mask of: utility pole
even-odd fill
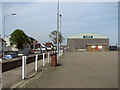
[[[2,39],[3,37],[2,44],[2,58],[4,59],[5,54],[4,50],[5,52],[5,40],[4,42],[5,38],[5,17],[7,16],[4,16],[4,23],[3,32]]]
[[[61,28],[61,19],[62,15],[60,13],[60,31],[62,37]],[[61,53],[61,40],[60,42],[60,55]]]
[[[57,10],[58,8],[57,13],[57,61],[59,58],[59,0],[58,1],[58,6]]]

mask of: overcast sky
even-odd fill
[[[62,32],[65,39],[64,44],[66,44],[66,38],[69,36],[80,33],[90,32],[99,33],[108,36],[110,39],[110,44],[117,44],[118,42],[118,3],[116,2],[84,2],[86,3],[80,2],[61,2],[60,5],[60,12],[62,15]],[[3,2],[2,5],[2,16],[7,15],[12,13],[16,13],[18,15],[14,16],[10,16],[6,18],[6,35],[8,35],[12,33],[15,29],[19,29],[24,30],[24,31],[27,35],[31,36],[36,39],[40,42],[43,42],[50,41],[49,36],[50,32],[57,29],[57,3],[55,2],[11,2]],[[1,34],[1,30],[0,32]]]

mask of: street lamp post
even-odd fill
[[[62,15],[60,13],[60,32],[62,36],[61,29],[61,19]],[[61,40],[60,42],[60,55],[61,53]]]
[[[58,1],[58,5],[57,18],[57,61],[59,58],[59,0]]]
[[[15,13],[7,15],[4,16],[4,26],[3,33],[2,38],[3,36],[3,43],[2,41],[3,45],[2,47],[3,55],[2,57],[4,58],[5,52],[4,53],[5,49],[5,41],[4,43],[5,37],[5,21],[6,17],[11,16],[13,16],[17,14]]]

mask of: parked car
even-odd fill
[[[40,47],[39,49],[32,49],[32,52],[36,54],[39,53],[41,53]]]
[[[34,52],[31,48],[29,51],[29,54],[34,54]]]
[[[5,59],[10,59],[19,57],[16,53],[12,52],[14,53],[9,53],[5,55],[4,59],[7,60]]]
[[[47,51],[51,51],[53,49],[51,47],[47,47]]]
[[[109,46],[109,51],[117,51],[117,46]]]
[[[40,49],[42,53],[46,51],[47,51],[47,47],[42,43],[41,44],[41,48]]]
[[[24,51],[18,51],[18,56],[23,56],[24,55]]]
[[[41,50],[42,53],[48,50],[47,49],[46,47],[42,47]]]

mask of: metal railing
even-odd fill
[[[26,70],[26,64],[27,56],[22,56],[22,79],[25,79],[26,77],[26,73],[27,75]],[[50,62],[51,58],[50,55],[56,52],[56,51],[52,52],[43,53],[42,64],[42,65],[44,68],[46,64],[45,61],[45,53],[47,55],[48,59],[47,63],[50,64],[51,60]],[[36,53],[35,62],[35,72],[38,72],[38,55]],[[63,55],[63,51],[62,49],[59,53],[59,57]]]

